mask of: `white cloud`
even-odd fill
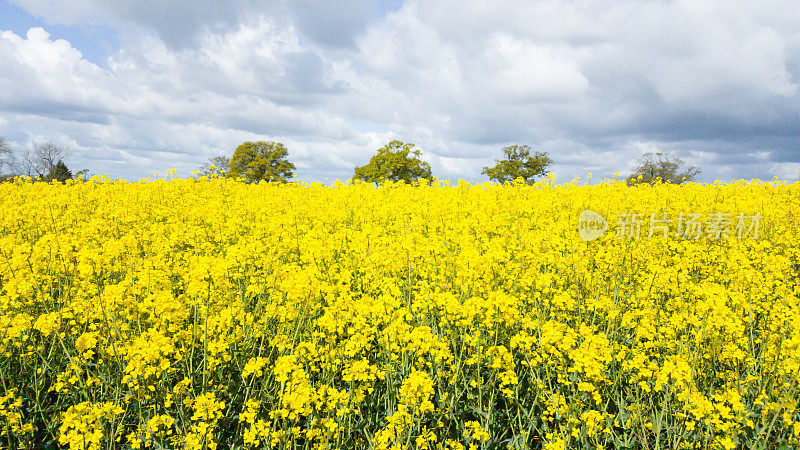
[[[796,157],[796,134],[800,105],[800,69],[793,62],[800,58],[800,8],[793,0],[672,2],[523,0],[496,1],[412,0],[381,19],[371,1],[353,0],[332,6],[324,2],[299,3],[225,2],[121,2],[31,0],[20,6],[52,23],[103,24],[123,31],[121,47],[102,68],[87,61],[69,42],[52,39],[43,28],[32,28],[24,38],[5,30],[0,36],[0,134],[21,146],[41,138],[70,137],[76,165],[136,179],[175,165],[186,175],[208,157],[231,152],[240,142],[257,138],[285,142],[304,179],[343,178],[389,140],[400,139],[417,143],[440,176],[481,180],[480,167],[492,163],[504,145],[523,144],[551,153],[561,180],[593,172],[598,178],[629,166],[643,150],[655,148],[672,152],[704,168],[703,176],[764,176],[773,169],[785,174]]]
[[[117,101],[116,95],[110,96],[109,79],[102,69],[82,58],[81,53],[75,49],[65,40],[51,40],[48,33],[41,28],[31,28],[24,39],[9,31],[0,32],[0,66],[3,70],[0,80],[0,100],[6,108],[37,109],[60,109],[66,107],[88,111],[109,110]]]
[[[481,79],[489,81],[486,92],[494,99],[513,104],[528,103],[544,100],[557,100],[563,98],[573,98],[584,93],[588,87],[588,81],[580,72],[575,61],[558,54],[558,50],[550,46],[537,45],[527,39],[519,39],[503,33],[497,33],[490,38],[485,47],[481,60],[487,72]]]

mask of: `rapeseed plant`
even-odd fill
[[[104,179],[53,185],[22,180],[0,184],[0,448],[63,447],[74,449],[127,448],[374,448],[487,449],[800,447],[800,220],[800,184],[779,181],[635,186],[609,179],[598,185],[558,184],[550,177],[534,185],[404,184],[245,184],[226,179],[160,179],[129,183]],[[607,219],[612,229],[589,243],[578,237],[578,215],[588,208]],[[758,235],[737,221],[759,216]]]

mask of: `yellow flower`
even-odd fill
[[[594,185],[573,181],[557,185],[554,174],[533,183],[388,183],[379,187],[364,183],[242,183],[223,176],[181,180],[171,170],[167,178],[130,182],[100,177],[62,185],[20,179],[0,184],[0,349],[4,389],[0,394],[0,443],[11,448],[33,448],[36,433],[54,433],[63,448],[210,448],[478,448],[492,444],[490,431],[504,441],[547,448],[596,447],[613,438],[632,443],[659,426],[650,413],[654,404],[675,422],[651,437],[657,447],[679,442],[729,448],[767,425],[774,446],[792,448],[800,446],[796,374],[800,372],[800,319],[797,276],[800,182],[750,180],[711,184],[629,184],[617,179]],[[591,242],[580,241],[578,220],[587,208],[606,219],[609,231]],[[36,386],[47,386],[51,395],[37,395]],[[35,429],[36,423],[54,425],[55,430]]]
[[[465,427],[465,433],[473,439],[478,441],[485,442],[489,440],[490,436],[482,427],[479,422],[475,421],[468,421],[464,423]]]
[[[59,443],[71,449],[92,450],[100,449],[104,436],[104,424],[112,420],[125,410],[110,402],[94,404],[88,402],[82,403],[72,406],[63,414],[60,427]]]
[[[433,381],[426,372],[413,370],[403,383],[400,389],[399,400],[401,404],[413,411],[421,413],[432,412],[434,408],[433,404],[430,400],[434,393]]]
[[[60,322],[58,313],[46,313],[39,316],[34,324],[34,329],[40,331],[44,337],[48,337],[55,331],[59,328],[59,322]]]
[[[75,343],[75,347],[78,353],[82,355],[85,359],[91,358],[94,354],[93,350],[96,346],[98,342],[98,337],[97,333],[93,332],[85,332],[78,337]]]

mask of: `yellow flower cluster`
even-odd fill
[[[16,390],[12,388],[5,393],[0,399],[0,422],[3,426],[0,430],[0,436],[4,440],[10,442],[13,437],[26,446],[32,446],[31,437],[34,428],[31,423],[24,423],[24,419],[22,411],[23,402],[21,398],[15,396]]]
[[[402,384],[400,390],[399,407],[402,409],[410,410],[419,415],[434,411],[434,406],[430,399],[434,393],[433,381],[426,372],[413,370],[407,378]]]
[[[320,449],[637,448],[797,448],[800,440],[800,183],[770,182],[628,186],[610,179],[598,185],[556,184],[552,178],[532,185],[406,184],[245,184],[226,179],[160,179],[131,183],[99,179],[63,184],[17,182],[0,184],[0,448],[316,448]],[[688,237],[676,232],[682,217],[732,218],[729,233]],[[580,238],[577,219],[586,208],[609,220],[609,231],[591,242]],[[615,218],[648,217],[660,218],[657,233],[614,232]],[[758,234],[741,238],[734,230],[738,214],[760,218]]]
[[[104,436],[113,440],[116,429],[114,422],[116,417],[125,411],[112,402],[104,402],[96,404],[87,401],[69,407],[61,419],[59,442],[63,446],[73,449],[100,450]],[[110,429],[103,433],[106,426]],[[103,422],[111,422],[110,426]]]

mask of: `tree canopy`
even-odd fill
[[[261,141],[255,142],[248,141],[238,146],[230,160],[229,169],[226,175],[233,178],[243,178],[250,182],[264,181],[271,182],[285,182],[293,176],[293,172],[296,168],[294,164],[288,161],[288,152],[282,143]]]
[[[553,162],[546,152],[535,152],[532,156],[530,153],[530,147],[526,145],[514,145],[503,148],[505,159],[496,161],[495,167],[484,167],[482,173],[488,176],[492,180],[499,182],[509,182],[521,178],[529,183],[533,181],[536,176],[541,176],[546,174],[546,168]]]
[[[681,184],[685,182],[693,181],[696,176],[701,172],[699,168],[692,166],[687,167],[683,161],[677,157],[669,153],[654,153],[650,152],[642,155],[636,161],[637,165],[633,173],[627,179],[628,184],[645,183],[653,184],[659,179],[665,183]]]
[[[366,165],[354,168],[354,178],[369,182],[381,183],[387,180],[395,182],[402,181],[409,183],[423,179],[429,181],[433,179],[430,165],[421,159],[421,152],[414,148],[414,143],[405,143],[398,140],[394,140],[378,150]]]

